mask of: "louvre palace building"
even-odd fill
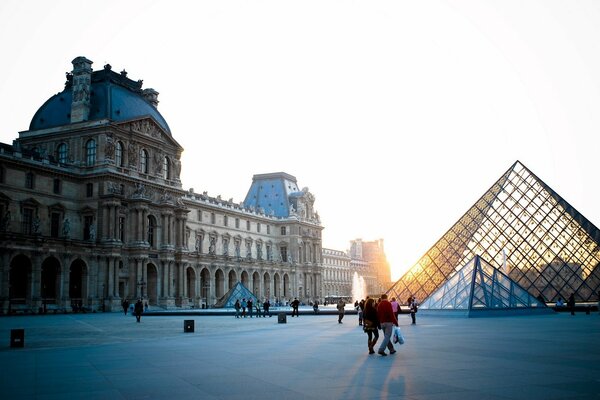
[[[258,297],[280,302],[295,297],[305,302],[322,299],[322,225],[314,206],[315,196],[306,188],[300,188],[294,176],[282,172],[254,175],[244,202],[237,202],[182,189],[180,178],[182,148],[174,138],[166,121],[158,110],[158,92],[150,88],[142,89],[142,81],[131,80],[125,71],[116,74],[108,64],[96,72],[86,57],[77,57],[62,91],[48,99],[34,114],[28,130],[21,132],[12,145],[0,143],[0,305],[2,313],[43,309],[70,310],[74,305],[86,309],[112,311],[120,309],[122,299],[146,298],[150,305],[168,309],[211,306],[239,281]]]

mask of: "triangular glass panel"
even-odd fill
[[[236,300],[240,300],[240,304],[243,298],[247,300],[251,299],[255,305],[258,300],[256,296],[240,282],[237,282],[224,296],[219,299],[215,305],[215,308],[233,308]]]

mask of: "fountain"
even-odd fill
[[[359,274],[355,271],[353,275],[352,286],[352,294],[353,300],[359,301],[366,298],[366,286],[365,281],[363,277],[358,275]]]

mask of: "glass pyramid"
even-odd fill
[[[552,312],[546,305],[538,300],[500,271],[479,256],[475,256],[423,302],[420,307],[421,310],[460,311],[469,316],[496,315],[496,311],[534,312],[532,311]]]
[[[224,296],[219,299],[215,305],[215,308],[233,308],[236,301],[239,299],[241,304],[242,298],[247,300],[252,299],[254,305],[256,305],[258,300],[256,296],[240,282],[237,282]]]
[[[425,299],[453,276],[460,268],[477,255],[488,262],[500,266],[504,273],[535,297],[542,296],[545,301],[553,302],[560,297],[564,299],[574,292],[576,301],[597,301],[596,294],[600,288],[600,231],[568,203],[517,160],[491,187],[388,291],[388,295],[405,301],[411,294],[420,299]]]

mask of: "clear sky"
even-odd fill
[[[307,187],[316,195],[316,208],[324,224],[323,246],[345,251],[353,238],[384,239],[395,280],[408,268],[518,159],[598,226],[600,220],[597,152],[600,148],[600,1],[281,1],[48,1],[4,0],[0,2],[0,141],[9,143],[28,127],[34,113],[50,96],[61,91],[73,57],[84,56],[93,61],[94,70],[109,62],[115,71],[128,70],[129,77],[159,91],[159,108],[184,150],[182,173],[183,188],[243,201],[254,174],[283,171],[296,176],[300,187]]]

